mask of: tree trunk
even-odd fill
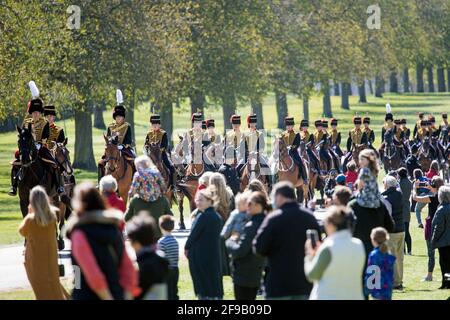
[[[92,120],[90,112],[82,111],[76,111],[74,116],[75,122],[75,145],[74,160],[73,164],[74,168],[85,169],[85,170],[94,171],[96,170],[96,163],[94,157],[93,151],[92,126]]]
[[[383,98],[381,97],[383,97],[382,92],[383,92],[382,88],[384,84],[383,81],[383,80],[380,76],[376,76],[375,83],[375,97]]]
[[[446,91],[445,80],[444,68],[443,67],[439,67],[437,70],[437,76],[438,88],[438,92],[444,92]]]
[[[434,87],[433,70],[433,66],[429,66],[427,69],[428,83],[429,92],[433,92],[435,91]]]
[[[105,103],[104,101],[100,101],[102,102],[96,104],[94,107],[94,127],[98,129],[105,130],[106,128],[103,115],[103,111],[105,110]]]
[[[275,92],[276,98],[276,105],[278,120],[278,125],[277,125],[280,129],[284,128],[284,120],[288,113],[287,97],[285,93],[281,93],[278,91]]]
[[[349,101],[350,89],[350,83],[346,82],[344,82],[342,83],[341,102],[341,108],[347,110],[351,109],[350,108]]]
[[[365,86],[365,80],[363,80],[361,84],[358,86],[359,98],[359,103],[367,103],[367,100]]]
[[[403,73],[403,92],[405,93],[410,92],[409,83],[409,75],[408,68],[404,68]]]
[[[450,92],[450,68],[447,68],[447,92]]]
[[[393,93],[398,93],[398,88],[397,73],[395,72],[391,72],[390,77],[390,81],[389,79],[390,85],[390,92]]]
[[[303,117],[305,120],[309,120],[309,96],[305,95],[304,94],[302,99],[303,101]]]
[[[251,103],[251,108],[252,108],[254,113],[257,115],[258,123],[258,128],[263,129],[264,129],[264,123],[263,110],[262,103],[260,99],[257,99],[253,100],[252,98]]]
[[[372,81],[372,79],[369,79],[368,83],[369,85],[369,90],[371,95],[374,94],[373,86]]]
[[[417,63],[416,68],[416,73],[417,91],[419,93],[423,93],[424,91],[424,87],[423,74],[424,68],[422,64],[421,63]]]
[[[169,141],[169,145],[172,147],[173,146],[172,142],[173,124],[173,103],[169,101],[165,102],[162,102],[162,107],[160,113],[161,118],[161,122],[164,126],[164,130],[167,132],[167,136]]]
[[[135,137],[134,112],[135,108],[135,104],[136,88],[134,84],[132,84],[132,87],[130,91],[129,104],[129,108],[127,108],[126,116],[126,120],[130,125],[131,132],[132,136],[133,146],[134,148],[136,143]]]
[[[332,118],[331,102],[329,86],[328,84],[323,86],[323,115],[328,118]]]
[[[383,95],[386,91],[386,82],[384,78],[381,78],[381,92]]]
[[[204,109],[206,105],[206,98],[204,94],[199,90],[195,90],[191,93],[190,97],[191,113],[201,112],[204,113]]]
[[[236,111],[236,99],[234,95],[232,94],[228,94],[222,98],[223,109],[224,129],[231,129],[230,118]]]
[[[340,91],[339,82],[334,82],[334,96],[340,96]]]

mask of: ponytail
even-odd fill
[[[381,242],[383,243],[379,244],[379,248],[380,252],[384,254],[387,253],[388,253],[389,249],[387,241],[384,241],[386,242]]]

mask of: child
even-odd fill
[[[356,171],[356,165],[355,161],[351,160],[347,165],[347,171],[345,175],[345,181],[347,186],[352,190],[354,190],[355,182],[357,181],[358,177],[358,175]]]
[[[433,160],[430,166],[430,168],[428,172],[426,173],[426,177],[430,182],[434,176],[439,176],[439,163],[437,160]]]
[[[158,243],[159,250],[161,250],[166,258],[169,262],[169,275],[167,280],[168,290],[168,300],[179,300],[178,293],[178,288],[179,270],[178,266],[179,256],[179,245],[176,239],[172,234],[175,224],[173,216],[169,215],[164,215],[159,218],[159,225],[163,235],[159,240]]]
[[[380,207],[380,192],[378,187],[377,178],[379,169],[378,168],[376,155],[374,151],[370,149],[365,149],[360,152],[359,157],[360,170],[358,179],[357,183],[359,192],[356,197],[358,203],[361,207],[370,208],[376,208]]]
[[[250,218],[246,211],[247,209],[247,201],[250,196],[252,192],[247,190],[246,192],[238,194],[235,199],[236,209],[232,211],[229,218],[226,222],[222,230],[221,235],[226,241],[229,238],[233,235],[237,235],[241,234],[246,224]]]
[[[149,215],[142,213],[132,218],[126,225],[127,234],[136,253],[137,261],[139,268],[139,286],[141,290],[140,294],[135,298],[138,300],[167,300],[167,285],[166,283],[169,272],[169,265],[168,261],[157,253],[156,238],[157,233],[155,220]]]
[[[366,294],[370,294],[374,300],[392,300],[392,295],[394,280],[394,266],[396,258],[388,252],[388,244],[389,236],[387,230],[381,227],[377,227],[372,230],[371,234],[371,238],[374,248],[369,255],[365,278],[365,288]],[[377,272],[380,274],[373,274]]]

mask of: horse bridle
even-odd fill
[[[62,169],[64,171],[69,175],[72,175],[73,173],[73,169],[71,166],[71,164],[65,152],[63,150],[62,152],[63,158],[64,156],[64,161],[61,163],[56,156],[56,150],[58,147],[56,144],[55,149],[55,159],[57,163]],[[70,172],[68,172],[64,166],[65,163],[68,163],[70,168]],[[65,147],[61,147],[61,149],[65,149]]]

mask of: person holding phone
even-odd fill
[[[352,237],[351,227],[354,219],[352,211],[344,206],[333,206],[329,208],[326,218],[324,221],[324,225],[327,237],[321,244],[316,230],[307,230],[308,241],[306,241],[305,248],[306,255],[304,259],[304,268],[307,279],[314,284],[309,300],[364,300],[362,280],[366,256],[364,246],[361,240]]]
[[[423,174],[423,173],[421,169],[415,169],[413,173],[414,177],[414,184],[417,196],[423,196],[429,193],[428,184],[428,180]],[[415,206],[415,212],[418,224],[418,227],[423,229],[424,228],[421,217],[421,213],[423,209],[426,205],[426,203],[421,202],[417,202]]]

